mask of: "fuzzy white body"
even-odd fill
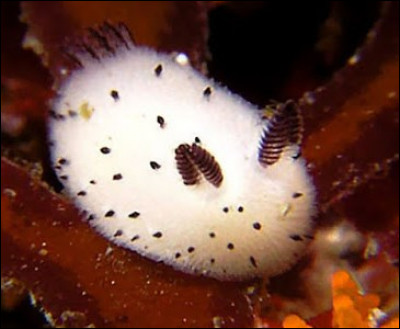
[[[171,57],[138,47],[130,50],[119,50],[117,55],[97,61],[87,61],[83,69],[73,72],[69,79],[61,88],[53,109],[61,119],[50,121],[50,139],[53,143],[52,160],[58,167],[57,172],[69,195],[73,197],[80,208],[93,215],[90,224],[100,233],[117,244],[135,251],[156,261],[162,261],[186,272],[203,274],[224,280],[246,279],[257,276],[272,276],[280,273],[292,266],[304,251],[312,226],[314,191],[302,159],[293,159],[291,155],[298,150],[286,150],[280,160],[272,166],[264,167],[258,161],[258,148],[265,121],[254,106],[202,76],[190,67],[177,64]],[[185,185],[177,169],[174,152],[179,144],[193,144],[197,136],[200,145],[214,156],[223,173],[223,183],[217,188],[204,179],[192,186]],[[155,69],[161,63],[162,74],[155,74]],[[207,87],[211,87],[211,95],[202,94]],[[150,161],[156,162],[161,168],[153,169]],[[117,91],[118,99],[110,95],[112,90]],[[109,154],[100,152],[103,147],[109,148]],[[293,193],[301,193],[301,197],[294,198]],[[163,118],[163,126],[158,121],[158,116]],[[112,216],[105,216],[112,209]],[[66,159],[61,166],[60,159]]]

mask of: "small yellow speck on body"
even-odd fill
[[[287,203],[286,203],[282,205],[281,211],[281,215],[280,219],[283,220],[287,215],[291,209],[291,204]]]
[[[83,102],[85,103],[82,103],[79,109],[79,112],[80,116],[86,120],[89,120],[91,117],[94,111],[94,108],[90,106],[88,102]]]

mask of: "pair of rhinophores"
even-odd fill
[[[165,263],[185,272],[204,275],[223,280],[241,280],[257,277],[270,277],[288,269],[301,257],[312,235],[312,221],[315,193],[300,152],[302,125],[299,109],[293,101],[272,105],[272,116],[267,118],[266,113],[194,70],[182,57],[159,53],[144,47],[136,47],[125,25],[104,24],[96,29],[89,29],[83,39],[68,50],[68,55],[76,67],[61,85],[50,112],[49,133],[52,160],[56,171],[67,192],[87,215],[88,223],[98,232],[116,244],[135,251],[148,258]]]

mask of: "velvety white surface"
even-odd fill
[[[294,264],[304,251],[308,240],[304,235],[311,234],[314,197],[313,187],[306,172],[304,160],[291,158],[298,150],[294,147],[288,148],[278,162],[268,167],[261,166],[257,159],[259,142],[265,122],[254,106],[202,76],[188,65],[179,65],[170,57],[145,48],[135,47],[129,51],[119,50],[118,55],[97,61],[85,60],[83,69],[75,71],[59,91],[59,96],[54,102],[53,110],[65,118],[50,121],[49,137],[53,143],[52,158],[58,174],[67,191],[79,207],[96,217],[88,222],[101,234],[119,245],[133,250],[156,261],[162,261],[186,272],[203,274],[224,280],[246,279],[256,276],[268,277],[282,272]],[[221,167],[224,179],[219,189],[203,178],[196,186],[185,186],[176,167],[174,148],[183,143],[193,144],[197,136],[200,140],[200,145],[212,154]],[[156,161],[162,167],[153,170],[149,161]],[[209,86],[212,90],[211,96],[204,96],[203,91]],[[163,68],[159,77],[154,70],[160,63]],[[104,154],[99,150],[103,147],[111,148],[110,154]],[[157,121],[158,115],[166,121],[163,128]],[[127,216],[134,212],[141,213],[136,219]],[[117,90],[119,98],[115,100],[110,93]],[[104,217],[109,210],[114,210],[114,216]],[[115,174],[121,174],[123,179],[113,180]],[[302,193],[301,197],[293,198],[295,192]],[[161,231],[161,238],[152,236]],[[66,163],[60,165],[60,159],[66,159]],[[254,223],[259,223],[260,229],[254,228]],[[87,195],[76,195],[83,190]],[[233,249],[228,249],[228,244],[233,244]],[[222,210],[228,206],[228,213]]]

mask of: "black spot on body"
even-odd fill
[[[201,143],[201,141],[199,137],[195,137],[195,143],[199,143],[197,144]]]
[[[113,175],[113,180],[121,180],[122,178],[122,174],[118,173],[118,174]]]
[[[157,162],[153,161],[152,161],[151,160],[150,165],[153,170],[157,170],[161,168],[161,164],[160,166]]]
[[[233,250],[234,248],[234,244],[233,243],[229,243],[228,242],[227,247],[229,250]]]
[[[175,255],[176,260],[177,259],[181,257],[181,255],[178,251]]]
[[[229,212],[229,208],[228,207],[224,207],[223,210],[223,212],[228,213]]]
[[[194,247],[190,247],[186,250],[190,253],[191,253],[195,251],[195,248]]]
[[[110,217],[114,216],[115,212],[112,210],[110,210],[105,213],[105,217]]]
[[[79,196],[85,196],[87,194],[86,191],[80,191],[76,194]]]
[[[211,258],[210,261],[211,264],[214,264],[215,263],[215,259],[213,258]]]
[[[154,70],[155,75],[158,77],[161,75],[163,68],[161,64],[159,64]]]
[[[114,237],[118,237],[123,235],[123,231],[119,229],[119,230],[116,231],[114,235]]]
[[[95,220],[95,215],[94,214],[90,214],[87,219],[89,221],[93,220],[94,218]]]
[[[302,155],[300,151],[299,152],[291,158],[296,159],[297,159],[301,157],[301,155]]]
[[[162,236],[162,232],[157,232],[153,234],[153,237],[157,238],[161,238]]]
[[[253,267],[257,268],[257,264],[255,258],[253,256],[250,256],[249,260],[250,258],[250,263],[251,263]]]
[[[136,211],[132,212],[132,213],[127,216],[131,218],[136,218],[140,216],[140,213]]]
[[[53,110],[49,110],[48,113],[49,117],[55,119],[57,118],[57,115],[55,111]]]
[[[61,178],[60,179],[64,180],[68,180],[68,176],[67,175],[63,175],[59,177]]]
[[[211,94],[212,92],[212,90],[210,86],[209,86],[205,88],[203,92],[203,95],[208,98]]]
[[[109,154],[111,151],[111,149],[107,147],[103,147],[100,149],[101,153],[105,154]]]
[[[59,164],[61,165],[65,165],[69,162],[64,158],[60,158],[58,161]]]
[[[238,207],[238,212],[243,212],[244,210],[245,209],[241,206]]]
[[[55,111],[51,110],[50,109],[49,114],[50,118],[57,120],[64,120],[65,118],[66,117],[62,114],[56,113]]]
[[[159,127],[164,128],[165,126],[165,119],[161,116],[157,116],[157,123],[161,126]]]
[[[300,235],[294,234],[296,235],[290,235],[290,238],[295,241],[303,241],[303,239]]]
[[[210,232],[209,234],[210,238],[215,238],[216,236],[214,232]]]
[[[118,101],[119,99],[119,95],[118,91],[114,90],[111,90],[110,94],[111,96],[114,100],[114,101]]]
[[[293,199],[294,198],[298,198],[302,196],[303,196],[303,194],[299,192],[296,192],[292,194]]]
[[[260,230],[261,228],[261,224],[257,222],[253,223],[253,228],[256,230]]]
[[[77,112],[72,110],[68,110],[68,115],[72,118],[77,116]]]
[[[139,235],[135,235],[135,236],[131,238],[132,243],[133,242],[139,239],[141,237]]]
[[[95,183],[96,185],[96,181],[94,180],[90,180],[90,184],[94,185]]]

